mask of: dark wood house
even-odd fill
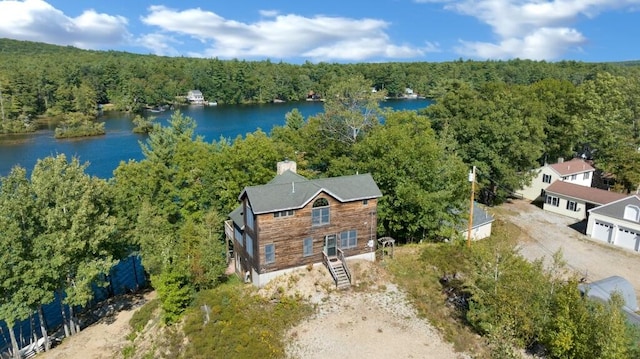
[[[240,205],[229,215],[230,219],[226,223],[226,237],[233,247],[232,259],[237,274],[257,286],[262,286],[274,277],[305,266],[323,263],[331,273],[338,287],[350,286],[351,278],[345,258],[360,258],[375,261],[375,252],[377,217],[377,201],[382,195],[370,174],[366,174],[310,180],[296,173],[296,163],[291,161],[278,162],[278,175],[268,183],[260,186],[246,187],[239,196]]]

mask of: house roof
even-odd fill
[[[639,309],[634,288],[630,282],[624,278],[619,276],[612,276],[587,284],[581,284],[579,288],[583,292],[587,292],[588,297],[596,298],[606,302],[610,299],[612,293],[619,292],[622,296],[624,300],[624,305],[633,311],[637,311]]]
[[[602,205],[621,199],[628,195],[596,188],[583,186],[563,181],[555,180],[546,190],[545,192],[564,196],[590,203]]]
[[[622,220],[624,219],[624,212],[627,205],[634,205],[640,207],[640,198],[636,195],[626,195],[624,198],[616,200],[602,206],[597,207],[590,210],[588,212],[604,215],[608,217],[616,218]]]
[[[494,217],[489,213],[480,205],[476,202],[474,202],[472,222],[472,229],[477,228],[494,221]],[[468,217],[462,220],[460,224],[460,230],[464,231],[468,230]]]
[[[229,214],[229,217],[233,222],[234,223],[240,227],[244,227],[244,218],[242,210],[244,206],[240,205]]]
[[[303,207],[320,193],[324,192],[341,202],[347,202],[381,197],[382,194],[370,174],[355,175],[309,180],[290,171],[286,171],[277,176],[265,185],[246,187],[238,198],[247,197],[255,214],[260,214],[292,209],[298,209]]]
[[[565,176],[575,174],[587,172],[595,170],[589,163],[580,158],[575,158],[568,161],[556,163],[548,166],[550,168],[561,176]]]

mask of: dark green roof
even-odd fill
[[[301,208],[322,191],[341,202],[348,202],[381,197],[382,194],[370,174],[355,175],[309,180],[290,171],[286,171],[265,185],[246,187],[238,198],[242,198],[246,195],[255,214],[259,214]]]
[[[244,206],[240,205],[229,214],[229,218],[237,225],[240,227],[244,226],[244,219],[242,209],[243,207]]]

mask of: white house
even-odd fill
[[[625,197],[628,195],[596,188],[584,186],[566,181],[557,180],[545,189],[545,193],[543,207],[544,210],[581,220],[587,217],[588,211],[598,206],[604,205]]]
[[[557,163],[543,166],[535,170],[535,174],[531,181],[531,183],[515,193],[521,195],[526,199],[534,201],[541,197],[544,197],[544,192],[550,185],[556,181],[561,181],[591,188],[593,176],[595,169],[587,162],[580,158],[575,158],[569,161],[565,161],[560,157]]]
[[[640,251],[640,199],[638,194],[629,196],[589,210],[589,215],[586,234],[594,239],[632,250],[638,252]]]
[[[205,101],[202,92],[199,90],[190,90],[187,95],[187,101],[192,104],[204,104]]]

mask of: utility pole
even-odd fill
[[[469,173],[469,182],[471,182],[471,192],[470,201],[469,218],[468,222],[467,241],[467,247],[470,248],[471,244],[471,240],[473,223],[474,201],[475,184],[476,166],[473,166],[472,170]]]

